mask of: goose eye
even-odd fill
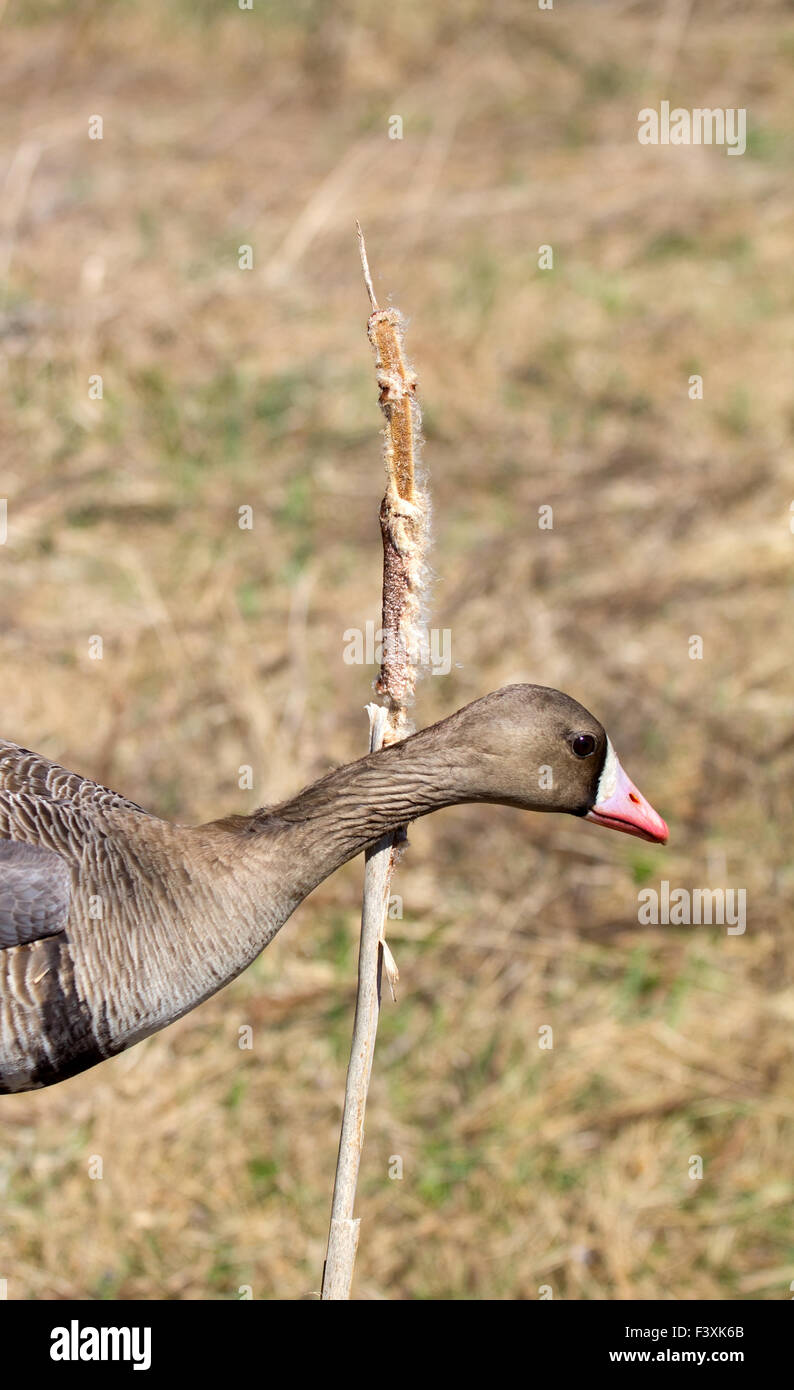
[[[575,755],[580,758],[586,758],[594,752],[596,745],[596,740],[591,734],[582,734],[575,737],[572,741],[571,747]]]

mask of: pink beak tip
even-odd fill
[[[616,780],[611,794],[596,804],[585,818],[599,824],[637,837],[652,843],[663,845],[667,843],[669,835],[667,824],[644,797],[630,780],[616,758]]]

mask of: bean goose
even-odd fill
[[[0,1093],[35,1089],[63,1080],[131,1046],[187,1013],[243,971],[269,942],[301,901],[337,867],[400,825],[457,802],[492,802],[533,810],[565,812],[663,844],[668,828],[626,776],[600,723],[569,696],[542,687],[514,684],[395,744],[338,769],[276,807],[193,827],[175,825],[148,814],[132,801],[10,742],[0,741]]]

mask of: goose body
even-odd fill
[[[67,1078],[130,1046],[184,1015],[246,969],[301,902],[334,869],[397,827],[446,805],[462,802],[498,802],[538,811],[563,811],[663,843],[666,825],[626,777],[599,722],[568,696],[537,686],[510,686],[466,707],[444,721],[333,772],[280,806],[195,827],[172,824],[149,814],[126,798],[16,745],[0,739],[0,1093],[35,1089]]]

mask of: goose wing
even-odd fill
[[[21,746],[0,738],[0,815],[16,796],[26,796],[48,802],[69,802],[75,807],[110,807],[147,815],[143,807],[89,779],[71,771]],[[4,832],[0,824],[0,836]]]
[[[67,923],[71,890],[71,874],[66,861],[56,852],[34,844],[0,839],[0,949],[28,944],[63,931]]]
[[[146,813],[133,802],[14,743],[0,739],[0,950],[25,945],[60,934],[66,928],[72,894],[77,885],[86,854],[98,853],[104,844],[104,813],[126,811],[145,818]]]

